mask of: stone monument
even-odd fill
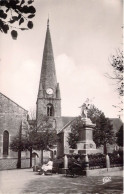
[[[87,155],[85,154],[95,153],[97,152],[96,147],[96,145],[93,140],[93,129],[95,128],[95,124],[93,124],[88,116],[87,117],[88,110],[90,107],[90,101],[91,100],[87,99],[86,100],[80,108],[81,108],[81,125],[79,127],[79,141],[77,143],[77,147],[78,153]]]

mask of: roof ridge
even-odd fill
[[[77,117],[74,118],[74,119],[70,121],[65,125],[64,126],[58,133],[58,134],[62,132],[70,123],[74,121]]]
[[[25,109],[21,106],[8,97],[2,93],[0,91],[0,95],[1,94],[6,98],[18,106],[24,110],[28,112],[29,111]]]

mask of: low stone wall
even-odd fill
[[[0,158],[0,170],[1,170],[16,169],[17,167],[17,158]],[[21,168],[30,168],[30,159],[21,159]]]
[[[105,172],[113,172],[121,170],[123,170],[123,167],[115,167],[111,168],[103,168],[99,169],[85,170],[85,172],[86,176],[99,175],[100,176],[104,175]]]
[[[11,169],[16,169],[17,167],[17,158],[3,158],[1,159],[0,160],[0,170]]]
[[[21,159],[21,168],[30,168],[30,158],[26,159]]]
[[[94,175],[99,176],[104,176],[104,173],[109,172],[114,172],[123,170],[123,167],[114,167],[112,168],[103,168],[97,169],[87,170],[83,170],[83,173],[81,173],[85,176],[96,176]],[[59,168],[58,171],[59,174],[65,174],[65,172],[64,168]]]

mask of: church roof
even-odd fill
[[[119,118],[109,118],[109,119],[111,122],[112,123],[114,132],[117,132],[123,124],[122,120]]]
[[[69,116],[65,117],[67,116],[63,116],[61,117],[62,119],[63,126],[64,126],[68,123],[76,118],[77,117],[67,117]]]
[[[56,88],[57,84],[57,80],[56,76],[55,65],[53,52],[51,38],[49,27],[49,20],[48,18],[47,27],[46,36],[45,41],[43,55],[42,65],[40,81],[39,88],[39,97],[43,96],[40,93],[43,91],[40,91],[48,88]]]
[[[63,133],[66,128],[78,117],[61,117],[62,121],[62,125],[63,124],[61,129],[59,130],[58,134],[61,133]],[[123,123],[120,118],[109,118],[109,121],[110,119],[112,126],[113,124],[113,129],[115,133],[118,131],[123,124]]]
[[[61,129],[57,132],[60,133],[64,132],[64,129],[72,123],[72,121],[74,121],[76,117],[68,117],[64,116],[66,117],[61,117],[62,125]]]
[[[19,105],[8,97],[0,92],[0,95],[4,96],[4,97],[13,103],[17,106],[22,109],[28,113],[28,111]]]

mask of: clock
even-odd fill
[[[46,88],[46,93],[50,95],[53,94],[53,89],[52,88],[48,88],[47,90]]]

